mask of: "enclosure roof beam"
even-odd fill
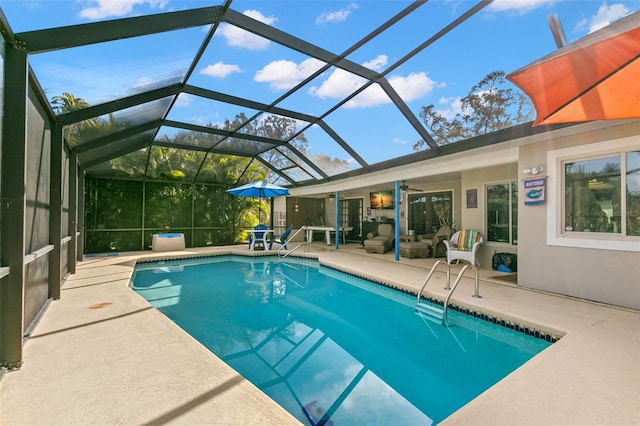
[[[224,9],[220,6],[202,8],[135,17],[39,30],[24,32],[15,34],[16,42],[31,54],[82,46],[170,31],[212,24],[220,21],[224,15]]]
[[[159,127],[163,124],[163,120],[159,119],[150,122],[127,128],[117,132],[97,138],[88,142],[80,144],[72,149],[72,152],[78,153],[82,153],[90,151],[94,149],[99,148],[122,139],[124,139]]]
[[[164,125],[178,128],[223,136],[225,137],[258,142],[270,144],[274,146],[284,145],[288,143],[285,141],[244,133],[226,130],[180,122],[169,120],[164,121]]]
[[[382,76],[379,73],[321,48],[303,40],[233,10],[229,9],[225,14],[224,20],[228,23],[233,25],[304,54],[345,70],[368,80],[376,80]]]
[[[166,97],[179,94],[182,84],[175,84],[165,87],[156,89],[97,105],[66,113],[57,115],[56,119],[60,124],[67,125],[104,115],[110,113],[139,105]]]
[[[308,122],[314,123],[318,121],[318,117],[290,110],[272,106],[262,103],[226,94],[219,92],[190,85],[185,85],[183,92],[186,93],[207,98],[260,111],[272,113]]]
[[[114,151],[92,160],[82,163],[82,168],[87,169],[101,163],[126,155],[130,153],[149,146],[152,145],[152,140],[146,140],[115,151]]]
[[[439,39],[464,22],[472,16],[491,3],[494,0],[482,0],[461,15],[403,57],[387,68],[382,74],[386,76]],[[379,81],[380,85],[401,112],[432,150],[437,150],[438,146],[436,142],[407,106],[397,93],[386,80]]]

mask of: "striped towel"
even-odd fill
[[[458,239],[457,249],[461,251],[472,251],[474,243],[480,240],[480,234],[477,230],[469,229],[464,229],[460,231]]]

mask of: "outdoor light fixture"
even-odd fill
[[[296,201],[294,205],[294,211],[295,213],[299,212],[299,206],[297,198]]]
[[[540,173],[544,170],[544,167],[541,165],[537,166],[534,166],[536,167],[522,169],[521,171],[523,174],[532,175],[536,175]]]
[[[328,196],[329,199],[331,203],[333,203],[336,196],[335,197],[335,193],[330,193]]]

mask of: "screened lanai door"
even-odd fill
[[[413,230],[415,235],[434,234],[440,227],[444,219],[449,227],[452,223],[452,207],[453,191],[442,191],[440,192],[434,192],[414,194],[408,194],[408,229]]]
[[[347,241],[355,241],[359,242],[361,239],[361,234],[363,214],[363,198],[350,199],[340,200],[340,226],[344,226],[353,227],[353,229],[346,234]]]

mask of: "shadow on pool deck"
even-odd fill
[[[245,255],[249,253],[244,245],[163,253],[122,253],[113,257],[94,257],[81,262],[75,275],[69,276],[63,287],[61,299],[50,304],[24,348],[24,364],[20,370],[8,373],[0,381],[0,425],[164,424],[279,425],[300,423],[127,287],[137,258],[168,258],[174,255],[192,256],[233,251]],[[534,425],[640,424],[640,319],[638,311],[521,289],[511,283],[494,279],[496,271],[480,270],[482,299],[473,298],[474,282],[468,270],[453,298],[455,303],[562,334],[563,338],[451,416],[442,424],[503,424]],[[395,263],[392,254],[368,255],[358,247],[347,244],[338,252],[322,244],[313,244],[309,254],[334,267],[364,275],[371,275],[390,284],[415,291],[423,282],[433,259],[403,259]],[[430,296],[443,299],[445,274],[438,271],[426,289]]]

